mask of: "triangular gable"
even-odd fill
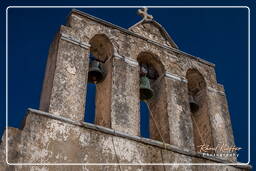
[[[154,20],[141,20],[141,21],[130,27],[129,30],[138,34],[146,38],[150,39],[159,43],[163,45],[170,46],[168,47],[178,48],[178,47],[175,43],[170,36],[163,27],[163,26]]]

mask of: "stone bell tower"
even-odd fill
[[[207,145],[212,148],[221,145],[231,147],[235,146],[226,98],[223,86],[217,83],[215,73],[214,64],[181,51],[164,28],[147,13],[147,8],[137,10],[143,19],[128,29],[125,29],[103,20],[77,10],[71,10],[66,26],[61,26],[50,47],[41,97],[39,110],[29,108],[22,129],[8,128],[8,154],[7,159],[9,164],[18,163],[47,163],[52,165],[39,165],[35,166],[19,165],[1,165],[0,169],[33,170],[150,170],[234,170],[249,170],[250,166],[232,166],[232,164],[222,166],[214,165],[189,165],[189,163],[236,163],[236,157],[228,155],[218,155],[219,151],[207,151],[207,155],[203,154],[199,145]],[[85,110],[86,98],[86,85],[90,82],[96,84],[95,119],[95,124],[83,122],[87,115]],[[147,104],[150,112],[150,138],[144,138],[140,136],[140,101],[144,100]],[[5,161],[5,138],[0,148],[0,161]],[[187,165],[166,165],[162,163],[187,163]],[[89,163],[105,163],[105,165],[85,165]],[[139,164],[149,163],[145,166]],[[138,164],[133,166],[127,164]]]

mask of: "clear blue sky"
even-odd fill
[[[248,139],[247,135],[248,119],[248,64],[248,23],[247,19],[248,9],[200,9],[149,9],[149,13],[153,15],[155,20],[164,26],[181,50],[216,64],[216,72],[218,82],[224,85],[228,101],[233,127],[236,146],[244,148],[239,153],[239,160],[243,162],[247,162]],[[28,107],[38,109],[41,89],[49,46],[60,25],[65,23],[68,14],[71,9],[10,9],[8,18],[9,26],[8,32],[9,32],[8,78],[9,116],[9,126],[18,127],[25,114]],[[139,21],[140,17],[136,15],[137,9],[78,9],[80,10],[125,28],[127,28]],[[5,125],[5,85],[0,84],[2,93],[1,102],[0,135],[2,135]],[[1,79],[4,80],[5,76],[5,52],[1,51],[2,58],[1,63]],[[1,49],[5,49],[4,34],[4,24],[1,23]],[[241,5],[238,0],[234,5]],[[2,17],[5,17],[2,9],[1,11]]]

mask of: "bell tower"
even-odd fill
[[[250,170],[248,166],[189,165],[191,163],[236,163],[236,157],[228,155],[216,155],[220,152],[213,151],[209,152],[210,157],[204,155],[200,149],[200,145],[207,145],[212,148],[223,144],[229,147],[235,146],[230,118],[224,88],[216,80],[214,64],[184,52],[180,50],[171,37],[162,26],[149,15],[147,8],[138,9],[138,14],[142,16],[142,20],[129,28],[125,29],[113,24],[75,9],[71,11],[66,25],[62,25],[50,46],[40,102],[40,110],[28,109],[23,128],[8,136],[18,137],[15,145],[12,145],[8,152],[15,155],[9,155],[8,162],[13,163],[67,163],[72,164],[67,166],[33,166],[33,169],[56,170],[173,170],[245,170]],[[85,109],[86,99],[86,88],[88,83],[95,84],[96,88],[95,113],[95,120],[94,124],[83,122],[88,113]],[[149,138],[142,137],[140,130],[140,101],[144,101],[147,105],[150,112],[149,125]],[[33,170],[30,166],[14,166],[22,170]],[[164,163],[187,163],[188,165],[163,165]],[[93,165],[84,165],[89,163],[104,164],[99,166]],[[138,164],[133,166],[121,165],[121,163],[132,164]],[[141,163],[151,163],[152,165],[142,166]]]
[[[138,14],[142,16],[142,20],[128,29],[129,35],[125,37],[113,26],[107,28],[90,24],[91,18],[75,10],[70,15],[67,26],[62,26],[50,49],[42,94],[40,109],[44,111],[78,121],[82,121],[86,115],[85,107],[86,83],[96,83],[95,124],[135,136],[140,136],[139,101],[145,101],[149,107],[150,115],[150,138],[179,147],[193,151],[198,151],[200,145],[206,144],[212,146],[219,144],[234,145],[232,131],[223,86],[217,83],[213,64],[182,52],[162,26],[154,20],[152,15],[148,14],[148,8],[138,9]],[[82,21],[89,24],[83,26]],[[149,38],[148,44],[144,42]]]

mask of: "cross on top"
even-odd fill
[[[142,18],[143,16],[143,20],[149,21],[153,19],[153,16],[148,14],[147,12],[148,8],[144,7],[143,8],[138,10],[138,13]]]

